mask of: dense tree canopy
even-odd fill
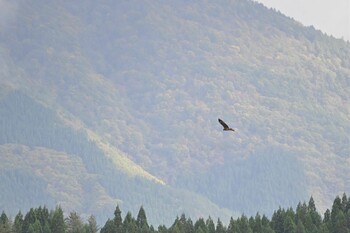
[[[93,215],[88,218],[85,224],[77,212],[71,212],[65,219],[62,210],[59,206],[54,210],[50,211],[45,207],[31,208],[24,218],[20,211],[16,216],[14,222],[3,211],[0,217],[0,233],[14,232],[17,233],[25,233],[29,232],[38,233],[51,233],[55,232],[60,233],[95,233],[99,231],[102,233],[117,233],[121,232],[132,233],[348,233],[350,230],[350,200],[344,193],[341,199],[338,195],[334,201],[331,210],[326,210],[323,216],[318,213],[312,196],[307,204],[304,202],[297,205],[296,209],[290,208],[286,209],[280,208],[273,213],[271,220],[264,215],[257,214],[248,218],[244,214],[236,219],[231,218],[227,227],[218,217],[216,224],[210,216],[206,219],[200,218],[194,222],[183,214],[175,219],[174,223],[168,227],[164,225],[159,225],[157,229],[148,224],[145,209],[141,206],[135,219],[129,211],[125,216],[123,221],[119,207],[116,207],[113,219],[108,219],[101,229],[97,226],[96,221]]]
[[[265,214],[272,215],[271,210],[283,206],[296,206],[299,200],[306,200],[312,193],[322,201],[342,191],[350,192],[349,173],[350,110],[349,106],[350,92],[350,43],[323,34],[312,27],[306,27],[276,11],[250,0],[211,1],[207,0],[185,1],[112,1],[78,0],[71,1],[7,0],[5,6],[0,8],[0,166],[9,166],[0,171],[0,189],[4,190],[0,206],[8,212],[16,205],[15,211],[45,204],[53,208],[56,203],[86,215],[93,209],[97,218],[105,219],[118,202],[121,209],[135,211],[143,203],[150,222],[171,222],[173,216],[185,212],[199,217],[211,213],[215,226],[217,217],[229,219],[236,212],[254,215],[257,207]],[[224,134],[216,121],[220,116],[238,131],[234,134]],[[309,231],[318,220],[308,216],[304,228]],[[289,229],[303,229],[302,225],[288,220]],[[250,220],[242,217],[238,225],[246,227]],[[204,226],[200,225],[195,230],[204,232]],[[30,230],[39,229],[37,222]],[[343,214],[336,209],[331,213]]]

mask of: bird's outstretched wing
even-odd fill
[[[223,120],[219,119],[218,118],[219,123],[225,128],[223,129],[229,129],[229,127]]]

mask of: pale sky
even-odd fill
[[[269,8],[273,8],[303,24],[303,25],[308,26],[312,25],[316,28],[329,35],[332,35],[337,38],[343,38],[346,40],[350,41],[350,0],[255,0],[258,2],[262,3]]]

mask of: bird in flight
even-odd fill
[[[235,130],[229,127],[223,120],[219,119],[218,118],[219,123],[223,126],[223,130],[226,131],[235,131]]]

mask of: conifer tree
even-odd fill
[[[169,230],[169,233],[183,233],[180,229],[178,224],[173,225]]]
[[[341,227],[343,220],[339,218],[343,218],[344,215],[342,211],[342,202],[339,196],[337,196],[334,201],[332,206],[331,215],[331,219],[330,217],[331,222],[330,227],[331,225],[330,231],[336,233],[341,233],[336,231],[341,230],[342,226]]]
[[[95,219],[94,215],[91,215],[88,219],[88,223],[86,227],[86,233],[97,233],[99,229],[98,224],[97,226],[96,217]]]
[[[249,223],[249,225],[252,230],[253,231],[255,230],[253,230],[255,225],[255,221],[253,217],[254,216],[251,216],[248,221]]]
[[[208,229],[208,233],[215,233],[215,226],[214,222],[210,216],[209,216],[207,220],[206,221],[206,228]]]
[[[79,215],[75,212],[71,212],[69,215],[69,216],[66,221],[66,232],[69,233],[81,233],[83,231],[84,227],[84,225]]]
[[[186,221],[185,233],[194,233],[194,226],[192,221],[191,218],[188,218]]]
[[[339,196],[337,196],[334,201],[332,206],[331,217],[332,222],[333,220],[337,215],[338,213],[342,211],[343,208],[342,207],[341,198],[340,200]]]
[[[34,210],[36,218],[37,219],[38,219],[42,227],[46,225],[48,223],[49,219],[49,211],[45,206],[43,207],[39,206],[39,208],[35,209]]]
[[[234,222],[233,217],[231,217],[229,223],[228,227],[227,228],[227,233],[235,233],[236,232],[235,225],[235,220]]]
[[[200,231],[205,232],[203,233],[208,233],[208,230],[203,218],[199,218],[195,223],[194,226],[195,232]]]
[[[137,230],[139,229],[136,223],[136,220],[133,218],[131,213],[129,212],[128,212],[125,217],[123,223],[123,232],[134,233],[138,232]]]
[[[138,213],[137,217],[136,224],[140,230],[141,229],[143,228],[148,229],[149,227],[147,221],[146,213],[145,212],[143,207],[142,205]]]
[[[271,221],[272,229],[277,233],[283,233],[284,229],[284,220],[283,216],[285,213],[285,211],[280,208],[276,211],[275,211],[272,217]]]
[[[262,231],[260,232],[265,233],[275,233],[271,226],[269,219],[264,215],[263,215],[261,220],[262,226]]]
[[[0,232],[9,233],[11,232],[11,223],[4,211],[3,211],[0,217]]]
[[[283,233],[296,233],[296,226],[292,218],[290,217],[292,216],[287,215],[287,216],[284,221],[284,228]]]
[[[263,226],[262,229],[261,233],[275,233],[275,231],[270,227],[272,226]]]
[[[4,224],[8,223],[9,220],[7,216],[3,210],[2,213],[0,217],[0,224]]]
[[[5,212],[3,211],[0,217],[0,226],[2,229],[3,230],[9,230],[10,222]]]
[[[50,228],[51,226],[51,232],[54,233],[64,233],[65,231],[65,225],[63,211],[59,205],[53,212],[52,215],[51,219],[51,223]]]
[[[51,229],[49,224],[50,223],[46,222],[45,223],[42,227],[43,233],[51,233]]]
[[[345,217],[346,219],[346,223],[345,223],[348,230],[350,233],[350,209],[346,212]]]
[[[320,215],[317,211],[315,203],[313,198],[311,195],[311,197],[308,204],[308,211],[311,217],[311,218],[313,225],[313,226],[307,230],[312,232],[311,228],[316,228],[317,230],[317,226],[320,226],[322,221],[322,219]]]
[[[296,232],[299,233],[307,233],[305,228],[302,222],[303,221],[298,221],[296,228]]]
[[[296,221],[298,222],[302,222],[303,224],[304,225],[306,221],[308,210],[307,206],[305,202],[303,203],[301,203],[299,202],[296,209]]]
[[[44,233],[39,220],[37,219],[36,218],[35,222],[30,224],[28,229],[28,233]]]
[[[254,220],[254,225],[252,226],[251,227],[254,233],[255,232],[262,232],[262,222],[261,217],[259,213],[257,213]]]
[[[332,232],[335,233],[348,233],[347,227],[346,225],[346,221],[347,223],[344,213],[341,211],[340,211],[336,213],[338,214],[334,217],[332,224],[333,227]]]
[[[22,232],[27,232],[29,231],[29,227],[30,225],[35,223],[36,219],[36,215],[34,210],[32,207],[27,213],[24,218],[22,230],[24,231]]]
[[[253,233],[253,232],[249,224],[248,218],[243,214],[238,222],[239,224],[239,229],[241,232],[252,233]]]
[[[185,214],[182,214],[180,218],[177,217],[175,221],[170,230],[173,231],[178,231],[182,233],[192,233],[194,232],[193,227],[192,221],[189,218],[187,221]]]
[[[348,212],[350,209],[350,197],[348,197],[348,199],[347,204],[345,208],[345,212]]]
[[[122,222],[121,211],[119,207],[119,205],[117,205],[115,210],[114,213],[114,217],[113,222],[114,220],[114,225],[116,233],[121,233],[122,231]]]
[[[159,225],[158,228],[158,233],[168,233],[167,227],[164,225]],[[171,230],[170,232],[172,232]]]
[[[312,218],[311,213],[308,212],[305,217],[303,223],[304,226],[307,232],[311,232],[311,231],[314,227],[313,221]]]
[[[265,216],[267,215],[263,215],[261,222],[262,222],[262,226],[270,226],[270,222],[268,218]]]
[[[329,209],[327,209],[324,214],[323,223],[327,228],[329,230],[333,229],[332,228],[331,215],[331,213]]]
[[[326,224],[324,223],[322,223],[319,228],[319,233],[330,233],[330,232]]]
[[[100,233],[115,233],[114,221],[110,219],[108,219],[105,224],[101,229]]]
[[[308,210],[311,212],[316,212],[316,210],[317,212],[316,207],[313,197],[311,196],[309,200],[308,206]]]
[[[221,220],[219,219],[221,218],[218,218],[216,226],[215,233],[225,233],[226,231],[226,230]]]
[[[176,230],[174,229],[177,228],[177,231],[180,231],[179,227],[180,228],[179,224],[180,226],[179,222],[180,220],[178,216],[177,216],[174,222],[170,228],[169,230],[172,231]]]
[[[199,226],[195,231],[195,233],[207,233],[207,232],[203,230],[201,226]]]
[[[23,221],[23,216],[21,212],[22,211],[19,211],[15,218],[14,224],[13,227],[13,232],[16,233],[22,233]]]
[[[342,197],[342,199],[341,203],[343,212],[346,213],[347,212],[346,208],[347,210],[348,200],[346,194],[344,193]]]

